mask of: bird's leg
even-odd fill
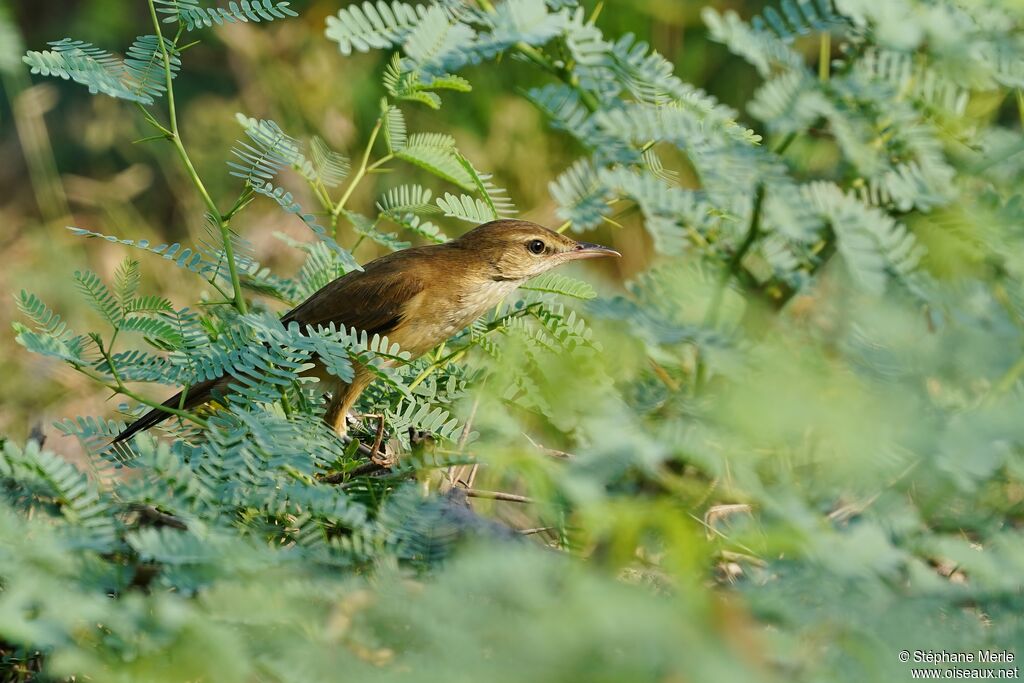
[[[347,385],[339,385],[339,389],[334,394],[331,398],[324,416],[325,423],[332,428],[339,437],[344,437],[347,432],[346,415],[347,411],[344,406],[344,398],[347,393]]]
[[[371,382],[374,374],[360,364],[354,364],[355,373],[352,381],[347,384],[339,383],[331,399],[324,416],[324,421],[341,437],[345,436],[347,432],[346,417],[360,395]]]

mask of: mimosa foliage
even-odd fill
[[[2,441],[0,460],[0,663],[6,680],[182,681],[455,680],[518,681],[883,681],[909,677],[898,651],[1011,649],[1023,642],[1024,316],[1024,174],[1022,17],[999,4],[910,0],[781,0],[751,19],[706,8],[708,34],[764,81],[739,113],[677,76],[673,65],[635,35],[605,36],[586,3],[569,0],[378,2],[348,3],[326,22],[341,55],[386,49],[378,117],[348,153],[245,114],[227,168],[239,199],[207,202],[209,233],[195,246],[160,244],[74,227],[75,234],[132,248],[116,272],[67,274],[100,323],[81,331],[33,293],[18,294],[17,342],[126,399],[115,414],[64,416],[56,428],[80,442],[88,461],[78,468],[56,454],[64,444]],[[548,181],[561,229],[579,237],[609,229],[634,268],[646,243],[654,261],[614,295],[559,271],[535,279],[445,344],[414,361],[387,339],[344,328],[284,326],[276,313],[361,265],[352,251],[367,240],[386,250],[446,240],[472,224],[517,214],[509,195],[447,131],[420,131],[405,111],[475,96],[467,76],[513,58],[538,69],[521,93],[581,155]],[[155,33],[167,21],[178,38],[143,36],[122,57],[70,38],[23,57],[32,72],[67,79],[145,109],[146,119],[188,159],[164,96],[182,65],[184,33],[230,22],[266,22],[294,15],[288,3],[250,0],[205,6],[194,0],[150,0]],[[275,273],[256,260],[243,217],[257,198],[312,231],[309,241],[281,240],[302,257],[296,272]],[[159,398],[223,375],[231,385],[200,411],[177,409],[159,427],[115,447],[110,440]],[[376,374],[345,440],[322,422],[332,380],[350,380],[358,364]],[[195,277],[189,308],[151,294],[140,257],[159,256]],[[390,172],[369,200],[354,190],[378,170]],[[316,358],[327,371],[320,380],[305,372]]]

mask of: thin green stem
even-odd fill
[[[160,131],[160,137],[167,139],[171,139],[173,136],[172,132],[156,120],[154,116],[140,103],[137,102],[136,105],[146,121],[151,125]]]
[[[456,362],[462,358],[469,351],[470,345],[449,354],[436,361],[422,371],[413,381],[408,388],[410,391],[414,389],[426,379],[430,375],[437,370],[452,362]]]
[[[528,59],[564,82],[575,90],[583,103],[592,113],[602,108],[600,103],[591,92],[581,87],[574,73],[567,69],[558,67],[553,63],[538,49],[524,42],[520,42],[515,45],[515,49]]]
[[[742,265],[742,260],[756,240],[759,234],[760,222],[765,192],[764,184],[759,184],[756,189],[750,223],[746,237],[729,261],[726,269],[723,270],[720,281],[708,310],[705,322],[708,326],[713,326],[717,323],[723,298],[729,282]]]
[[[514,47],[521,54],[534,63],[563,81],[577,92],[585,106],[593,112],[600,109],[600,104],[593,94],[581,87],[578,80],[570,69],[560,68],[550,61],[541,51],[525,42],[519,41]],[[492,13],[496,11],[494,5],[488,0],[478,0],[480,7],[487,12]],[[603,6],[603,3],[599,3],[591,18],[591,22],[595,21]]]
[[[376,140],[384,122],[384,115],[382,114],[377,120],[371,133],[359,167],[349,184],[345,192],[341,198],[331,211],[332,220],[332,224],[334,228],[334,236],[337,240],[337,220],[355,189],[365,176],[367,172],[369,163],[369,158],[371,154]]]
[[[111,374],[116,382],[110,383],[104,376],[85,367],[74,365],[75,369],[113,392],[127,397],[137,402],[152,408],[157,409],[190,421],[204,429],[208,428],[208,423],[204,420],[187,411],[180,409],[176,409],[146,398],[128,389],[121,380],[108,353],[100,346],[100,350],[111,369]]]
[[[159,140],[166,140],[167,136],[163,133],[155,135],[148,136],[138,139],[132,141],[131,144],[139,144],[152,141]]]
[[[182,142],[177,121],[170,57],[164,38],[153,0],[147,0],[150,12],[151,19],[160,47],[164,67],[166,94],[170,127],[170,138],[183,164],[190,179],[206,205],[209,212],[216,220],[221,236],[233,290],[235,307],[241,315],[247,314],[247,309],[234,256],[228,221],[223,217],[200,177]]]
[[[795,131],[788,134],[776,147],[773,151],[776,155],[782,155],[796,139],[797,135]]]
[[[372,172],[384,164],[394,159],[394,153],[389,153],[389,154],[381,158],[368,167],[367,172],[368,173]]]
[[[826,31],[821,34],[819,60],[819,79],[823,82],[828,81],[830,77],[831,55],[831,36],[830,32]]]
[[[255,194],[251,187],[247,185],[238,198],[230,210],[226,213],[222,217],[225,222],[229,221],[238,213],[254,200]]]

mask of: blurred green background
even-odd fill
[[[76,324],[88,313],[66,279],[78,268],[109,274],[124,255],[123,249],[98,241],[82,241],[63,228],[66,224],[139,240],[192,243],[202,235],[202,206],[169,149],[162,141],[132,144],[151,133],[130,103],[92,96],[73,83],[30,76],[19,58],[25,49],[44,49],[46,41],[71,36],[121,51],[148,25],[145,5],[114,0],[0,2],[4,16],[0,41],[3,97],[0,101],[0,242],[5,264],[0,273],[0,292],[34,291]],[[344,3],[296,0],[299,19],[267,25],[235,24],[204,34],[204,41],[187,52],[188,67],[175,82],[185,140],[214,197],[234,197],[237,184],[223,164],[240,132],[233,113],[274,119],[295,136],[318,133],[336,148],[356,157],[379,109],[382,92],[379,75],[389,55],[377,52],[345,58],[322,33],[326,17],[337,12]],[[508,188],[526,218],[557,225],[546,184],[580,155],[570,138],[549,132],[541,114],[515,91],[550,80],[528,66],[507,58],[497,66],[485,65],[465,70],[475,92],[449,94],[441,111],[406,106],[410,129],[447,131],[477,167],[495,174],[498,184]],[[597,20],[607,35],[636,34],[672,61],[681,77],[738,108],[758,82],[754,70],[707,37],[699,16],[702,6],[733,7],[748,16],[763,7],[761,2],[684,2],[677,0],[609,0]],[[66,367],[21,353],[9,334],[0,336],[0,371],[8,388],[0,415],[0,432],[18,440],[32,427],[67,415],[103,413],[99,393]],[[302,227],[269,203],[257,203],[234,227],[254,244],[259,261],[283,266],[276,231],[302,236]],[[625,260],[605,266],[608,279],[616,282],[644,268],[650,258],[644,231],[627,223],[627,232],[595,236],[628,247]],[[168,296],[177,306],[189,303],[194,284],[173,265],[154,261],[146,264],[147,286]],[[389,179],[381,175],[359,187],[355,208],[368,207]],[[0,318],[8,322],[16,316],[13,297],[0,299]],[[374,254],[370,245],[357,255],[363,261]]]

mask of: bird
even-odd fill
[[[388,337],[414,360],[465,328],[529,279],[573,260],[621,255],[618,251],[598,244],[578,241],[527,220],[503,219],[487,222],[448,242],[403,249],[370,261],[360,270],[354,270],[330,282],[283,316],[280,321],[286,326],[295,321],[303,330],[332,324]],[[329,373],[315,360],[310,374],[317,377],[330,397],[323,420],[341,437],[346,433],[346,416],[375,376],[369,369],[355,362],[352,381],[344,382]],[[182,403],[182,391],[163,403],[163,407],[194,409],[227,392],[231,377],[227,375],[190,386]],[[122,442],[156,425],[172,415],[155,407],[125,428],[111,443]]]

